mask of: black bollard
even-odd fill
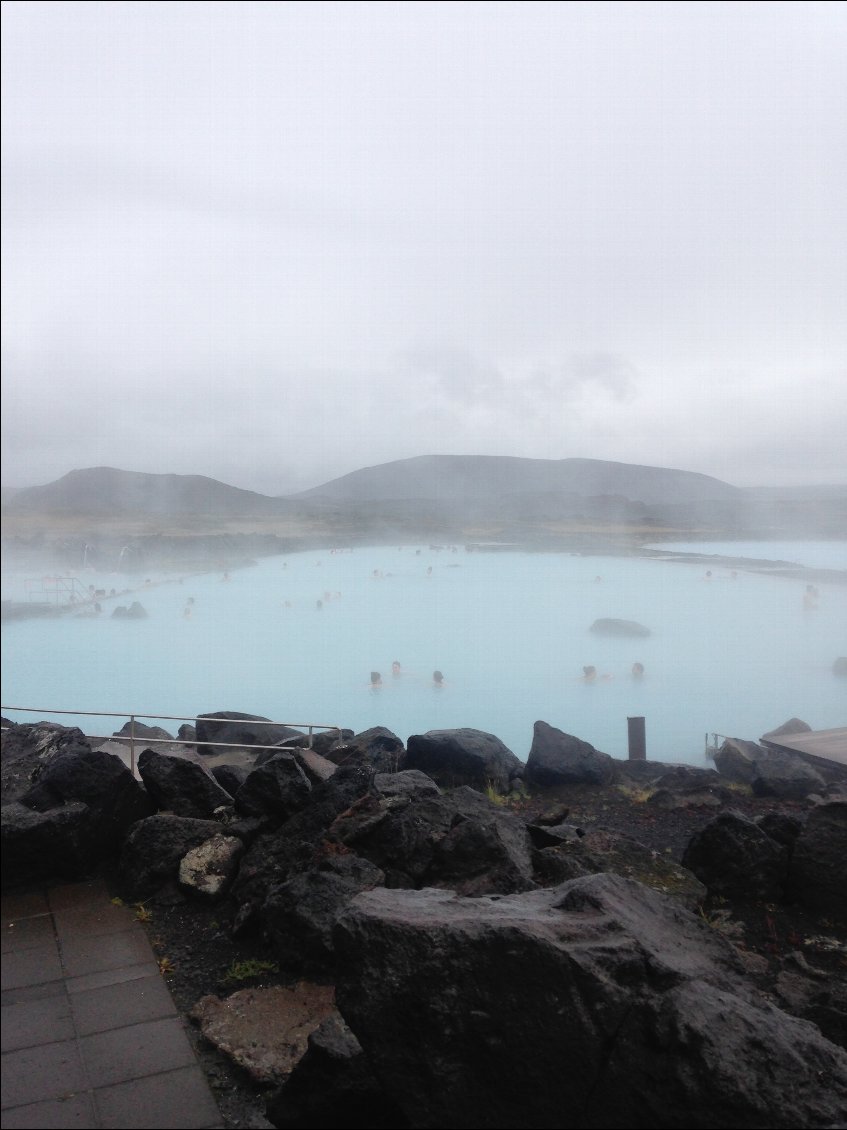
[[[630,717],[627,719],[628,725],[628,759],[641,761],[646,760],[646,744],[645,717]]]

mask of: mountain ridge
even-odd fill
[[[436,502],[440,505],[458,505],[471,500],[494,500],[507,496],[548,496],[618,497],[634,503],[657,504],[736,500],[744,494],[739,488],[709,476],[683,470],[587,459],[546,460],[504,456],[422,456],[364,467],[310,489],[276,497],[237,487],[207,476],[136,472],[107,467],[76,469],[48,484],[17,489],[4,505],[9,512],[65,512],[100,515],[141,514],[168,516],[181,514],[259,516],[281,515],[303,507],[391,502]]]

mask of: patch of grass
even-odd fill
[[[136,920],[142,923],[148,923],[152,921],[153,915],[151,911],[142,903],[138,903],[133,906]]]
[[[176,967],[169,957],[165,956],[158,959],[158,965],[160,974],[165,977],[172,975],[175,971]]]
[[[617,785],[615,789],[634,804],[642,804],[647,802],[654,794],[656,790],[648,786],[641,786]]]
[[[231,983],[247,981],[259,977],[264,974],[279,972],[278,964],[274,962],[255,959],[246,960],[233,962],[222,978],[223,983]]]

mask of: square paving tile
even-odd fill
[[[4,1052],[71,1039],[75,1036],[74,1023],[71,1014],[70,1003],[66,994],[62,993],[36,1001],[3,1006],[0,1030],[0,1042]]]
[[[95,1119],[93,1100],[89,1093],[80,1093],[57,1099],[27,1105],[4,1111],[2,1122],[3,1130],[87,1130],[98,1125]]]
[[[4,1053],[2,1057],[2,1073],[3,1077],[2,1104],[4,1109],[58,1098],[88,1089],[88,1083],[75,1040],[61,1042]]]
[[[2,953],[53,944],[55,940],[55,933],[52,917],[48,914],[26,917],[4,921],[2,927]]]
[[[50,909],[54,912],[94,904],[98,905],[109,901],[109,895],[104,882],[98,878],[83,882],[65,884],[51,889],[46,893]]]
[[[132,912],[126,906],[117,906],[107,902],[64,910],[58,910],[54,912],[56,932],[61,941],[77,936],[95,936],[136,929],[138,924]]]
[[[77,993],[92,989],[153,976],[160,976],[158,965],[150,953],[148,960],[138,964],[119,967],[90,973],[67,979],[64,983],[67,988],[67,992],[72,996]]]
[[[0,916],[4,925],[8,921],[40,914],[47,913],[49,909],[46,893],[42,891],[25,891],[4,894],[0,900]]]
[[[193,1066],[95,1090],[95,1100],[104,1126],[112,1127],[186,1130],[224,1126],[221,1116],[205,1078],[198,1067]]]
[[[62,961],[67,977],[75,977],[94,972],[141,964],[151,959],[152,953],[147,936],[140,927],[136,926],[132,930],[97,936],[71,936],[64,939],[61,946]]]
[[[77,1032],[82,1036],[152,1020],[176,1016],[176,1009],[166,985],[157,971],[155,975],[142,979],[136,979],[76,993],[70,999]]]
[[[35,947],[4,955],[0,977],[3,991],[37,985],[56,980],[62,977],[62,968],[55,940],[51,945]]]
[[[104,1086],[196,1064],[194,1054],[179,1018],[168,1018],[133,1025],[83,1037],[79,1041],[81,1052],[90,1077],[97,1086]]]
[[[33,986],[23,986],[3,991],[0,995],[0,1001],[3,1007],[43,1000],[50,997],[66,996],[66,986],[64,980],[57,980]]]

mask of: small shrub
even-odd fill
[[[223,983],[240,982],[253,979],[268,973],[279,973],[278,963],[254,959],[246,960],[233,962],[222,978]]]

